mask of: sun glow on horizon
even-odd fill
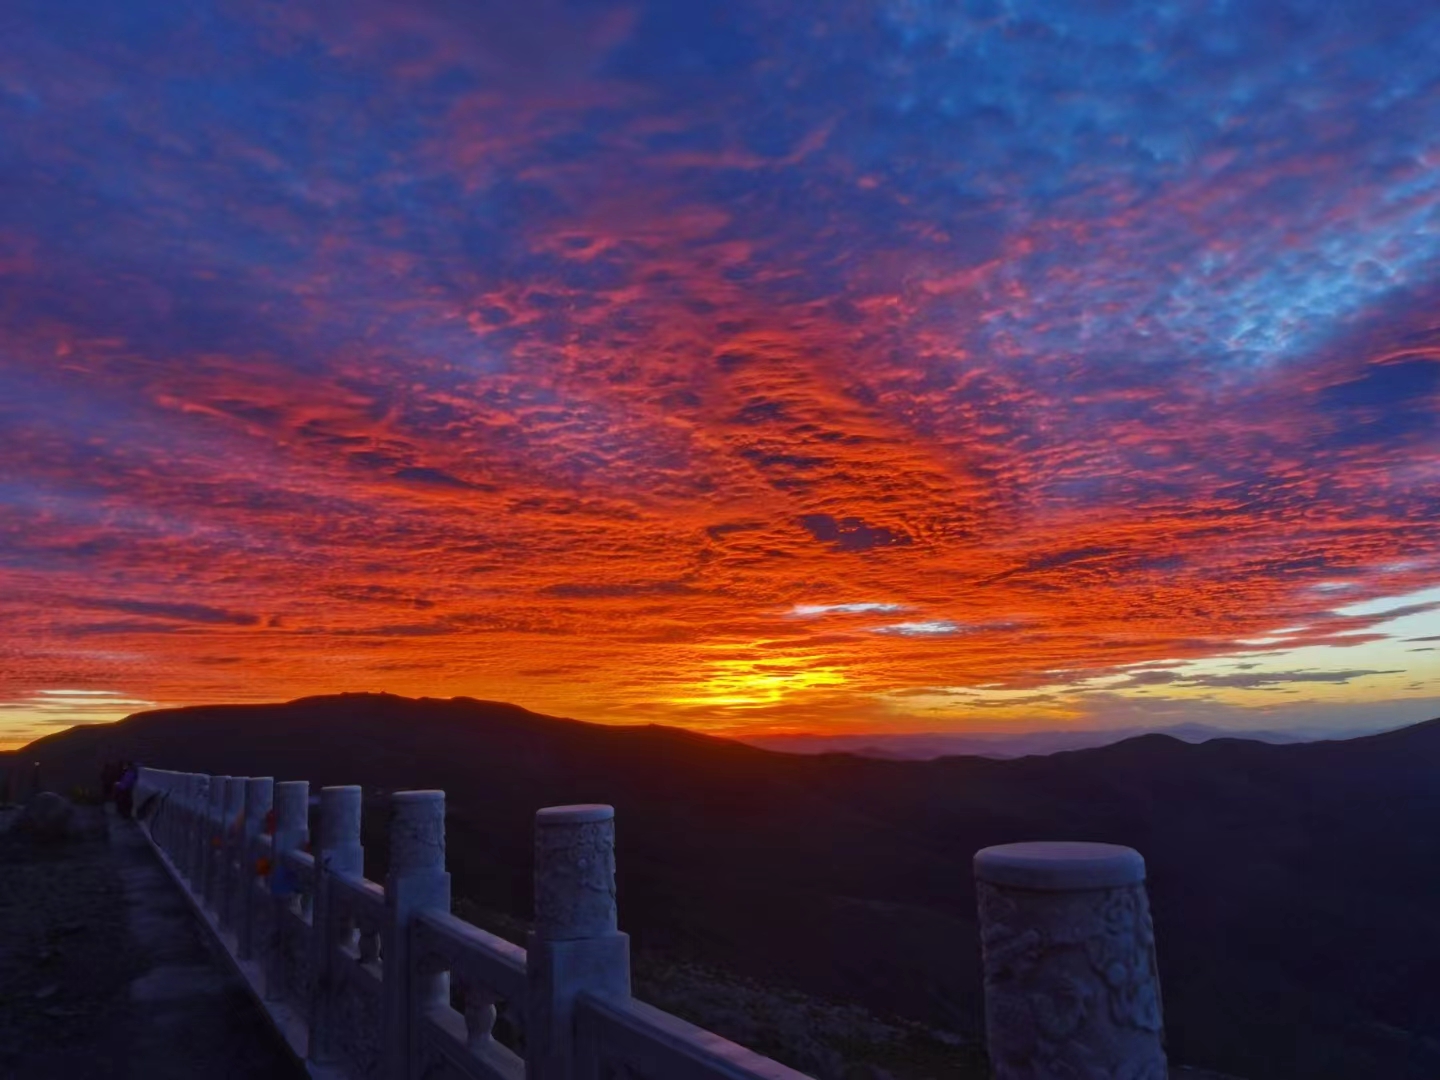
[[[696,687],[693,695],[682,695],[669,699],[671,705],[691,708],[750,709],[779,705],[794,696],[811,690],[836,688],[845,685],[845,675],[839,668],[804,656],[782,656],[752,659],[712,660],[707,662],[712,673]]]
[[[81,724],[114,722],[134,713],[160,707],[162,703],[109,690],[60,688],[43,688],[16,700],[0,700],[0,751],[14,750],[38,738]]]

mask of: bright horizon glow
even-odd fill
[[[343,6],[81,1],[21,6],[0,47],[0,519],[0,747],[160,705],[269,701],[354,690],[509,700],[541,712],[612,723],[662,722],[720,734],[937,731],[1058,726],[1384,727],[1440,712],[1440,276],[1440,98],[1432,90],[1440,11],[1397,0],[1241,17],[1214,7],[1038,2],[979,13],[880,0],[825,9],[788,0],[707,6],[541,0],[525,20],[496,7],[359,0]]]

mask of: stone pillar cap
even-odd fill
[[[419,790],[407,790],[394,792],[391,796],[392,800],[399,802],[430,802],[443,801],[445,797],[445,791],[437,789],[421,789]]]
[[[578,804],[543,808],[536,812],[536,825],[556,825],[594,823],[613,819],[614,811],[612,806],[601,804]]]
[[[1141,883],[1145,878],[1144,858],[1132,848],[1111,844],[1062,841],[1038,841],[988,847],[975,854],[974,871],[978,880],[997,885],[1046,891],[1063,891],[1120,887]]]

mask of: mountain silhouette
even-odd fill
[[[364,785],[368,791],[442,787],[449,798],[449,859],[457,893],[500,912],[530,914],[531,816],[541,805],[604,801],[616,807],[621,922],[640,945],[720,964],[748,975],[964,1031],[979,1031],[980,979],[971,856],[981,846],[1030,839],[1095,840],[1136,846],[1147,859],[1172,1060],[1259,1080],[1440,1077],[1440,719],[1361,739],[1277,745],[1226,737],[1195,744],[1153,733],[1099,748],[1006,760],[966,757],[900,762],[845,754],[789,755],[663,726],[618,727],[547,717],[501,702],[347,694],[269,705],[195,707],[139,714],[119,723],[76,728],[32,743],[16,756],[39,763],[47,786],[94,785],[104,760],[126,756],[167,768]],[[384,837],[376,826],[366,832],[368,876],[383,875]]]
[[[923,732],[919,733],[847,735],[819,734],[764,734],[742,737],[740,741],[762,748],[797,753],[845,752],[862,756],[909,760],[929,760],[944,756],[971,755],[1000,758],[1011,758],[1104,746],[1143,734],[1156,733],[1156,728],[1106,729],[1081,729],[1066,728],[1031,731]],[[1330,731],[1316,730],[1234,730],[1190,721],[1166,727],[1158,732],[1189,742],[1200,742],[1218,738],[1239,738],[1275,743],[1284,743],[1353,737],[1371,733],[1374,729]]]

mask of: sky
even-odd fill
[[[1399,0],[1315,2],[599,2],[439,0],[7,0],[0,21],[0,747],[154,706],[273,700],[346,690],[479,697],[597,721],[674,723],[717,734],[949,731],[1217,723],[1229,727],[1385,727],[1440,713],[1440,7]]]

